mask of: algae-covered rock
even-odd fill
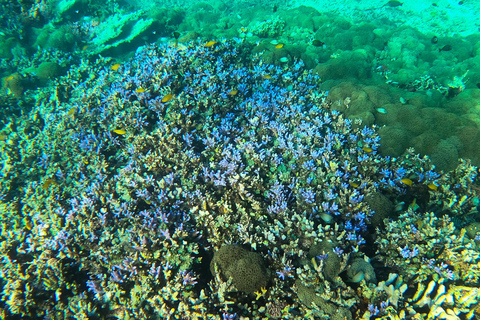
[[[270,277],[269,272],[265,267],[262,257],[257,253],[251,252],[237,245],[224,245],[215,253],[210,266],[212,274],[215,274],[215,264],[216,266],[221,278],[225,280],[231,278],[235,287],[239,290],[249,294],[258,291],[262,288],[267,287]]]

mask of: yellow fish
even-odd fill
[[[127,131],[123,129],[117,129],[113,130],[113,132],[119,135],[123,135],[126,134]]]
[[[147,90],[141,87],[138,88],[134,91],[137,93],[142,93],[146,91]]]
[[[76,109],[77,108],[74,107],[70,108],[66,114],[68,117],[72,117],[75,113]]]
[[[372,148],[368,147],[363,147],[362,150],[368,153],[372,152],[374,150]]]
[[[43,183],[42,189],[47,190],[50,186],[54,185],[55,186],[59,184],[54,180],[50,178],[46,179]]]
[[[273,78],[269,75],[267,74],[263,76],[264,79],[268,79],[266,80]]]
[[[227,93],[229,94],[227,95],[233,96],[237,95],[238,91],[239,90],[233,89]]]
[[[431,184],[428,184],[428,188],[434,191],[437,191],[438,190],[438,186],[433,183],[429,183]]]
[[[161,101],[163,103],[165,103],[169,101],[173,98],[173,95],[172,94],[168,94],[164,96]]]
[[[111,66],[111,70],[116,71],[120,68],[121,64],[117,63]]]
[[[275,46],[276,49],[280,49],[284,47],[284,44],[280,43]]]
[[[209,41],[203,46],[207,47],[211,47],[215,45],[216,43],[216,41]]]
[[[349,181],[350,186],[354,187],[355,188],[359,187],[359,184]]]
[[[404,179],[400,179],[401,182],[406,185],[411,186],[413,185],[413,181],[412,180],[407,178],[402,178]]]

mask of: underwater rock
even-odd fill
[[[262,257],[258,253],[250,252],[238,245],[224,245],[215,253],[210,265],[211,272],[215,275],[216,273],[215,266],[216,264],[221,277],[224,279],[232,278],[234,286],[240,291],[251,294],[263,288],[267,287],[270,276],[268,271],[265,267]]]

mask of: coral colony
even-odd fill
[[[2,171],[1,234],[2,318],[89,319],[418,319],[473,319],[479,315],[480,273],[477,230],[468,218],[478,206],[476,168],[464,161],[450,174],[438,174],[429,162],[410,151],[400,158],[382,157],[377,151],[381,143],[375,127],[368,127],[331,109],[319,78],[305,69],[301,60],[271,66],[263,62],[261,55],[251,55],[251,44],[231,40],[175,46],[150,45],[140,48],[132,60],[118,65],[107,59],[84,63],[57,81],[56,89],[47,90],[34,119],[29,119],[36,131],[11,125],[11,132],[2,144]]]

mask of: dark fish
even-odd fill
[[[398,7],[403,5],[403,3],[399,1],[395,0],[391,0],[387,2],[384,6],[393,7]]]
[[[316,47],[321,47],[325,44],[321,41],[316,39],[312,41],[312,45]]]
[[[180,36],[180,33],[176,31],[172,33],[174,34],[173,35],[175,39],[174,47],[177,48],[178,44],[178,40]]]
[[[275,4],[273,7],[273,11],[274,13],[277,12],[278,8],[279,7]]]
[[[443,47],[439,49],[439,52],[444,51],[449,51],[453,48],[452,47],[451,45],[447,45],[443,46]]]
[[[438,43],[438,37],[437,36],[433,36],[431,40],[431,43],[434,44]]]
[[[477,88],[479,88],[480,90],[480,83],[478,83],[476,84]]]

